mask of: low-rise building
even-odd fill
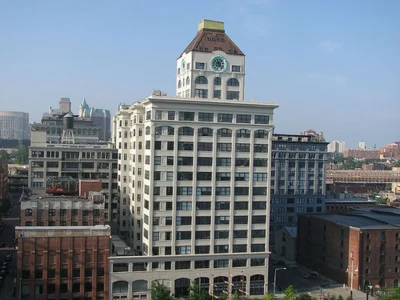
[[[274,246],[275,253],[284,257],[290,261],[296,261],[297,255],[297,227],[292,227],[286,226],[276,231],[275,237],[275,248]]]
[[[338,282],[347,284],[355,289],[364,289],[369,286],[392,287],[398,287],[400,276],[400,210],[396,208],[384,207],[377,208],[363,208],[352,212],[340,214],[305,214],[299,216],[298,229],[298,262],[317,271]]]
[[[399,160],[400,158],[400,141],[396,141],[398,142],[393,142],[392,144],[386,145],[384,147],[380,149],[380,158],[383,159],[392,159]]]
[[[380,158],[380,154],[379,150],[375,149],[345,149],[344,152],[344,157],[346,158],[351,157],[357,159],[378,159]]]
[[[16,235],[18,239],[17,262],[17,290],[18,300],[65,299],[75,300],[82,299],[108,299],[109,289],[109,267],[108,260],[110,248],[111,231],[109,226],[98,225],[94,226],[30,226],[16,227]]]

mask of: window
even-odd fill
[[[236,172],[235,175],[235,181],[249,181],[249,173],[245,172]]]
[[[231,173],[229,172],[217,172],[216,175],[216,180],[219,181],[230,181],[231,179]]]
[[[229,224],[229,221],[230,217],[228,216],[216,216],[215,219],[215,223],[218,224]]]
[[[240,143],[236,143],[236,152],[250,152],[250,144]]]
[[[168,111],[168,120],[175,120],[175,111]]]
[[[196,219],[196,225],[210,225],[211,223],[211,217],[209,216],[197,216]]]
[[[239,138],[250,138],[250,131],[246,129],[240,129],[236,131],[236,137]]]
[[[209,128],[199,128],[198,131],[198,136],[211,136],[212,138],[213,134],[213,129]]]
[[[196,239],[210,239],[210,231],[196,231],[195,236]]]
[[[198,157],[198,161],[197,162],[198,166],[211,166],[212,164],[212,157]]]
[[[211,195],[211,187],[197,187],[196,191],[196,195],[198,196],[205,195]]]
[[[56,216],[56,210],[54,209],[49,209],[49,216]]]
[[[25,209],[25,216],[32,216],[32,209]]]
[[[253,173],[253,181],[267,181],[267,173]]]
[[[255,115],[255,124],[269,124],[269,116],[263,115]]]
[[[178,157],[178,166],[186,165],[187,166],[192,166],[193,164],[193,157]]]
[[[249,159],[247,158],[236,158],[235,163],[236,167],[248,167],[249,165]]]
[[[214,85],[221,85],[221,78],[220,77],[216,77],[215,79],[214,77]]]
[[[195,68],[198,69],[205,69],[205,63],[200,62],[196,62],[195,64]]]
[[[266,144],[255,144],[254,147],[254,152],[259,153],[267,153],[268,151],[268,145]]]
[[[175,250],[176,254],[191,254],[191,246],[177,246]]]
[[[232,132],[231,130],[226,128],[221,128],[223,129],[218,129],[217,134],[220,137],[232,137]]]
[[[198,120],[200,121],[213,122],[214,120],[214,113],[210,113],[200,112],[198,114]]]
[[[192,187],[177,187],[177,195],[192,195]]]
[[[230,194],[230,187],[217,187],[216,190],[216,195],[227,196],[231,195]]]
[[[180,111],[179,114],[179,120],[182,121],[194,121],[194,117],[195,113],[193,112],[184,112]]]
[[[206,77],[204,76],[198,76],[195,80],[195,84],[208,84],[208,81]]]
[[[241,67],[237,65],[232,65],[232,72],[240,72]]]
[[[193,150],[193,142],[179,142],[178,145],[178,150],[191,151]]]
[[[265,130],[259,130],[255,131],[255,138],[268,138],[268,132]]]
[[[236,78],[232,78],[228,80],[227,85],[228,86],[239,86],[239,82]]]
[[[191,219],[193,218],[189,217],[182,217],[178,216],[177,218],[176,216],[176,224],[177,226],[182,225],[191,225]]]
[[[235,195],[248,195],[249,193],[249,187],[235,187]]]
[[[238,100],[239,98],[239,91],[227,91],[227,97],[225,97],[229,100]]]
[[[216,209],[217,210],[229,210],[230,208],[230,202],[226,201],[219,201],[218,203],[217,201],[215,205]]]
[[[190,202],[177,202],[177,210],[191,210],[192,208],[192,203]]]
[[[197,180],[200,181],[208,181],[212,180],[212,173],[210,172],[197,172]]]
[[[266,187],[253,187],[253,195],[265,195],[267,194],[267,190]]]
[[[195,98],[208,98],[208,90],[206,89],[195,89]]]
[[[201,142],[199,142],[198,145],[198,151],[212,151],[213,149],[213,143]]]
[[[218,143],[217,146],[217,151],[220,152],[231,152],[232,148],[232,144],[230,143]]]
[[[147,111],[146,112],[146,120],[150,120],[151,118],[151,110]]]
[[[213,93],[213,98],[216,99],[221,99],[221,90],[214,90]]]
[[[193,172],[178,172],[177,175],[177,180],[193,180]]]
[[[217,163],[216,161],[217,166],[223,166],[227,167],[231,166],[231,158],[217,158]]]
[[[233,118],[233,114],[230,114],[218,113],[218,122],[223,122],[232,123]]]
[[[189,136],[193,136],[194,134],[194,129],[190,127],[181,127],[180,129],[179,127],[178,134],[180,135]]]
[[[237,114],[236,117],[236,123],[251,123],[251,115],[243,114]]]

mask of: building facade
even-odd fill
[[[148,292],[153,280],[160,280],[170,288],[175,297],[187,296],[190,281],[198,279],[201,288],[217,296],[225,292],[232,293],[242,285],[249,295],[261,295],[265,293],[268,281],[269,231],[269,174],[272,140],[273,112],[277,105],[266,102],[243,101],[244,79],[236,74],[244,70],[244,56],[226,36],[221,22],[206,21],[200,22],[200,30],[195,39],[177,60],[177,97],[153,95],[130,106],[121,105],[114,119],[113,139],[118,149],[118,175],[121,198],[120,214],[125,238],[136,249],[141,250],[142,256],[115,256],[110,258],[111,272],[112,299],[131,299],[139,297],[149,297]],[[227,82],[235,82],[234,88],[238,96],[228,97],[228,92],[232,90]],[[221,97],[209,97],[210,92],[221,89]],[[183,77],[190,94],[183,97]],[[189,77],[189,83],[182,75],[184,67]],[[211,37],[215,48],[208,45]],[[197,89],[207,90],[199,95]]]
[[[300,215],[298,226],[298,262],[317,271],[338,282],[347,284],[355,289],[363,290],[369,286],[392,287],[399,287],[400,271],[400,234],[399,223],[400,217],[399,210],[395,208],[365,208],[344,214],[334,214]]]
[[[0,140],[12,140],[25,141],[30,139],[29,118],[29,114],[24,112],[4,111],[0,111]]]
[[[344,152],[344,156],[345,158],[350,157],[357,159],[379,159],[380,155],[380,154],[379,150],[373,149],[345,149]]]
[[[0,201],[1,201],[7,197],[8,193],[8,163],[5,161],[0,160]]]
[[[386,145],[382,148],[380,150],[380,159],[390,159],[399,160],[400,158],[400,142],[393,142],[392,144]]]
[[[100,127],[99,138],[103,141],[109,141],[111,137],[111,115],[109,110],[103,109],[98,109],[91,107],[87,104],[86,99],[84,99],[79,107],[79,118],[83,119],[87,119],[92,121],[93,125]]]
[[[33,189],[33,192],[25,192],[21,198],[21,204],[20,225],[25,226],[92,226],[104,224],[104,195],[101,193],[91,193],[90,199],[77,196],[54,196],[46,194],[44,189]]]
[[[272,138],[271,185],[271,223],[270,228],[271,232],[270,237],[273,243],[276,232],[286,226],[297,226],[297,215],[301,213],[321,213],[325,211],[326,183],[327,143],[322,141],[317,137],[310,135],[296,135],[274,134]]]
[[[118,200],[119,202],[117,179],[117,159],[118,155],[117,150],[108,145],[99,143],[87,144],[78,143],[72,144],[50,143],[46,131],[32,131],[32,144],[29,148],[29,173],[28,186],[34,188],[44,188],[48,179],[52,177],[70,177],[76,180],[101,180],[101,192],[105,195],[104,216],[105,223],[111,225],[113,234],[118,232]]]
[[[341,142],[337,140],[333,141],[328,144],[327,151],[333,155],[343,154],[345,149],[345,142]]]
[[[16,227],[16,235],[18,239],[17,258],[17,290],[18,300],[65,299],[75,300],[82,299],[108,299],[109,289],[109,269],[108,258],[110,254],[110,238],[111,231],[109,226],[99,225],[95,226],[30,226]]]

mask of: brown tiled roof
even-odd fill
[[[245,55],[238,47],[226,34],[224,30],[208,29],[202,29],[198,31],[196,36],[186,48],[180,56],[180,57],[185,53],[193,51],[211,53],[218,50],[227,53],[225,54],[240,55]]]

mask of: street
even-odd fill
[[[7,255],[11,255],[11,259],[12,260],[8,261],[6,270],[2,280],[0,280],[0,299],[4,300],[11,299],[16,299],[13,295],[14,291],[14,281],[16,269],[16,251],[14,247],[14,238],[15,226],[19,226],[20,202],[19,204],[20,194],[18,193],[9,194],[12,204],[11,213],[7,216],[3,216],[0,222],[4,222],[4,225],[0,229],[0,244],[5,244],[5,247],[0,248],[0,262],[3,266],[4,261],[6,263]]]

